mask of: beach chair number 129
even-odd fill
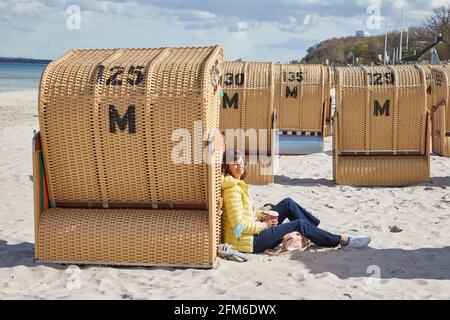
[[[367,74],[368,78],[368,84],[371,86],[393,85],[394,85],[395,81],[395,78],[394,73],[384,73],[386,74],[378,73],[369,73]]]

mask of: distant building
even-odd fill
[[[379,63],[380,61],[378,57],[355,57],[354,65],[367,65],[365,66],[375,65]]]
[[[360,31],[356,31],[356,37],[367,37],[371,35],[363,30],[358,30]]]

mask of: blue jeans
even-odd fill
[[[268,249],[272,249],[281,244],[283,237],[287,234],[296,231],[298,231],[316,245],[322,247],[336,247],[340,244],[341,236],[333,234],[318,228],[321,221],[303,208],[290,198],[286,198],[275,206],[272,210],[279,212],[278,225],[271,228],[263,230],[260,234],[254,236],[253,249],[253,253],[261,253]],[[291,221],[287,223],[282,223],[286,218]]]

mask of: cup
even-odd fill
[[[272,210],[268,210],[270,211],[267,211],[267,214],[271,219],[278,218],[279,214],[278,212]]]

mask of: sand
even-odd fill
[[[358,188],[334,185],[332,178],[331,140],[327,137],[325,153],[296,157],[280,157],[280,170],[273,186],[251,186],[256,204],[261,206],[269,202],[275,203],[286,197],[293,198],[321,219],[322,227],[336,233],[372,236],[372,242],[369,248],[361,250],[314,248],[310,251],[279,257],[251,254],[250,261],[242,264],[219,259],[216,268],[212,270],[157,268],[74,267],[57,265],[36,265],[34,261],[34,245],[31,146],[33,131],[38,128],[36,91],[0,93],[0,299],[268,299],[425,299],[450,299],[450,158],[432,156],[431,183],[403,188]]]

